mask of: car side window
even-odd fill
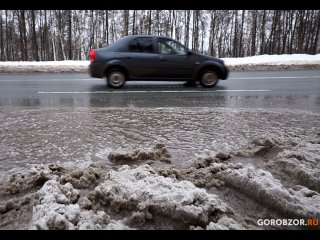
[[[132,40],[129,44],[129,51],[132,52],[136,52],[153,53],[154,51],[153,46],[153,42],[152,38],[146,37],[142,37],[144,38],[136,38]]]
[[[185,47],[184,47],[176,42],[169,39],[159,39],[158,42],[158,48],[160,53],[163,54],[169,54],[182,55],[186,55],[187,52]]]
[[[137,37],[136,39],[135,39],[130,42],[129,43],[129,51],[132,52],[139,52],[138,43]]]

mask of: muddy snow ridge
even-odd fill
[[[151,166],[145,164],[134,168],[127,165],[123,166],[116,171],[111,169],[100,184],[94,188],[87,197],[81,197],[80,191],[76,189],[69,182],[62,185],[58,178],[52,179],[46,182],[38,192],[39,196],[39,204],[33,207],[30,229],[126,229],[143,228],[143,225],[151,221],[159,222],[159,226],[164,222],[173,222],[173,225],[182,227],[193,226],[199,226],[204,228],[213,221],[216,222],[221,218],[228,219],[228,215],[232,215],[232,209],[217,196],[197,187],[189,181],[180,181],[170,178],[159,176]],[[117,213],[126,216],[120,220],[112,219]],[[241,229],[241,226],[233,222],[232,227]],[[213,223],[209,226],[213,228]],[[221,228],[225,227],[224,223]]]
[[[0,184],[0,189],[3,194],[0,200],[1,229],[148,229],[205,229],[209,230],[246,229],[302,229],[308,227],[268,226],[257,226],[257,218],[277,218],[320,219],[319,171],[320,134],[316,132],[313,136],[300,135],[272,137],[262,136],[252,140],[248,147],[239,151],[221,152],[209,157],[195,159],[189,166],[177,168],[171,164],[159,168],[153,163],[163,158],[170,159],[171,155],[164,144],[156,145],[154,149],[149,151],[139,150],[127,153],[110,153],[108,159],[117,163],[109,167],[103,161],[92,163],[87,166],[74,166],[59,164],[50,164],[33,167],[29,172],[13,175],[7,181]]]
[[[156,161],[160,161],[166,163],[171,163],[171,155],[165,145],[161,143],[157,143],[154,148],[150,151],[145,151],[137,149],[131,153],[125,152],[110,152],[108,156],[108,159],[114,163],[119,164],[129,164],[146,161],[149,164],[155,163]]]

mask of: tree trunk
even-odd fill
[[[170,33],[170,37],[173,38],[173,34],[175,19],[175,10],[172,10],[172,16],[171,20],[172,18],[171,22]]]
[[[319,25],[320,19],[320,14],[318,10],[317,14],[316,23],[318,23],[317,26],[316,30],[315,39],[313,47],[313,51],[312,54],[317,54],[318,52],[317,50],[319,46],[319,42],[320,28],[320,23]]]
[[[4,45],[3,34],[4,36],[3,29],[3,24],[2,13],[1,11],[0,22],[0,54],[1,52],[0,56],[0,60],[3,61],[5,60],[4,49]]]
[[[108,11],[107,9],[105,15],[106,13],[106,42],[108,46],[109,44],[109,22]]]
[[[243,57],[243,53],[242,52],[243,48],[242,43],[243,45],[243,34],[244,22],[245,14],[245,10],[242,10],[242,16],[241,29],[239,42],[239,46],[238,55],[239,57]],[[254,31],[256,34],[256,11],[254,11],[255,18],[254,22],[255,21]],[[255,42],[255,38],[254,36],[254,40]]]
[[[251,32],[252,39],[251,37],[251,51],[250,55],[253,56],[255,55],[256,49],[256,34],[257,18],[257,13],[254,9],[252,12],[252,16],[253,22],[251,30],[252,34]]]
[[[136,10],[133,10],[133,20],[132,31],[132,35],[135,35],[135,26],[136,22],[135,24],[136,20]]]
[[[214,30],[215,24],[214,26],[215,22],[214,17],[215,16],[214,11],[216,10],[211,10],[210,19],[210,28],[209,41],[209,45],[208,52],[211,56],[215,55],[213,53],[214,45],[213,47],[214,41]]]
[[[129,34],[129,10],[123,10],[124,20],[124,29],[123,36],[128,36]]]
[[[21,14],[22,20],[23,36],[24,42],[23,40],[24,44],[24,49],[23,53],[24,57],[25,60],[23,61],[27,61],[29,60],[28,53],[27,43],[28,43],[27,39],[26,30],[25,12],[25,10],[22,10],[22,16]]]
[[[69,22],[68,31],[68,44],[69,42],[68,47],[69,49],[68,54],[69,52],[68,56],[69,60],[72,60],[72,10],[68,10],[68,24]]]
[[[233,46],[233,57],[238,57],[238,10],[235,10],[235,17],[234,28],[235,26],[234,31]]]
[[[199,11],[201,10],[193,10],[193,30],[192,46],[192,50],[197,51],[199,50]]]
[[[22,61],[27,61],[24,58],[24,42],[23,33],[22,20],[22,16],[21,18],[22,14],[20,10],[20,15],[19,17],[19,13],[18,11],[19,25],[19,30],[20,42],[19,46],[20,44],[20,56]]]
[[[189,34],[190,18],[190,10],[186,10],[185,13],[185,36],[184,44],[188,49],[189,47]]]
[[[38,48],[37,39],[35,23],[35,15],[34,11],[36,10],[31,10],[32,22],[32,26],[33,34],[32,38],[33,46],[33,53],[34,59],[35,61],[39,61]]]
[[[152,21],[152,10],[149,10],[148,23],[148,35],[152,34],[151,33]]]
[[[263,10],[262,22],[260,32],[260,55],[265,54],[265,33],[266,17],[266,10]]]

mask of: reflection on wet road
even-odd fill
[[[88,78],[88,74],[56,74],[0,75],[0,177],[11,171],[19,171],[19,167],[23,168],[35,163],[88,161],[104,161],[109,164],[107,157],[110,152],[119,150],[129,152],[135,149],[151,149],[158,143],[163,143],[171,153],[173,164],[184,165],[200,156],[208,156],[218,152],[239,149],[249,144],[256,136],[274,137],[302,134],[316,133],[320,127],[320,71],[283,71],[281,72],[253,72],[231,73],[230,79],[220,82],[216,88],[206,89],[197,86],[190,87],[178,82],[128,82],[123,89],[115,90],[107,88],[104,80]]]
[[[128,82],[123,89],[117,90],[107,88],[104,79],[89,78],[87,74],[29,74],[25,75],[21,74],[14,75],[0,74],[0,106],[56,107],[126,107],[130,106],[139,107],[221,107],[240,108],[244,107],[255,108],[283,108],[318,111],[320,106],[320,71],[312,70],[308,71],[289,71],[267,72],[231,72],[229,80],[221,81],[214,89],[205,89],[198,86],[194,87],[186,86],[184,82]]]

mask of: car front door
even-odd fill
[[[163,38],[157,38],[157,48],[159,55],[158,60],[159,58],[159,63],[157,69],[158,74],[161,78],[172,79],[191,79],[193,71],[195,64],[193,60],[192,56],[187,54],[187,50],[184,46],[177,42],[171,39]]]

